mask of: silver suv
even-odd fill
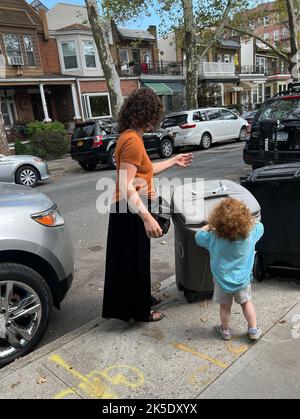
[[[73,278],[74,266],[73,247],[69,231],[55,204],[44,194],[22,186],[0,183],[0,367],[30,352],[41,340],[47,328],[53,305],[58,309],[70,286]]]

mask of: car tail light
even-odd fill
[[[180,128],[183,129],[189,129],[196,128],[197,125],[195,124],[190,124],[187,123],[179,125]]]
[[[53,206],[53,207],[48,210],[38,213],[30,215],[32,219],[40,224],[45,226],[48,227],[55,227],[62,226],[66,223],[65,222],[63,218],[60,214],[58,210],[56,205]]]
[[[92,148],[96,148],[102,146],[103,144],[103,137],[100,135],[98,135],[98,137],[97,135],[93,141],[93,144]]]

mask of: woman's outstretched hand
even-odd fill
[[[187,153],[185,154],[180,154],[174,157],[174,165],[176,165],[182,167],[188,167],[192,164],[193,158],[193,154],[191,153]]]

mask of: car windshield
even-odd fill
[[[262,111],[259,116],[258,120],[259,122],[263,121],[274,120],[291,120],[300,119],[300,98],[290,98],[284,99],[276,100],[266,106]]]
[[[178,115],[172,115],[168,117],[164,120],[162,124],[162,128],[167,128],[181,125],[187,123],[188,114],[180,114]]]
[[[84,125],[79,125],[75,127],[73,134],[73,139],[83,138],[87,137],[91,137],[94,136],[95,128],[95,124],[93,123],[94,124]]]

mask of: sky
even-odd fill
[[[126,23],[126,27],[131,28],[136,28],[147,29],[150,25],[154,25],[158,26],[160,21],[159,17],[154,13],[151,17],[144,18],[141,20]],[[44,5],[50,9],[51,8],[59,2],[64,3],[76,4],[83,5],[85,1],[81,0],[61,0],[63,1],[55,0],[40,0]],[[31,3],[32,0],[27,0],[28,3]]]

